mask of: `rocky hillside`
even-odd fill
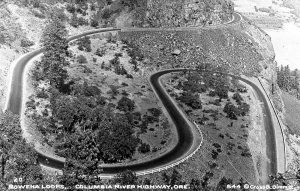
[[[230,20],[233,9],[233,3],[229,0],[175,0],[177,1],[169,0],[138,0],[121,0],[119,1],[115,1],[111,5],[107,7],[109,13],[117,14],[116,25],[121,26],[119,20],[123,20],[126,24],[126,26],[153,27],[181,27],[196,26],[213,25],[225,22]],[[119,8],[120,10],[116,9]]]
[[[148,10],[147,15],[147,19],[150,26],[159,27],[172,27],[195,26],[201,26],[209,24],[218,24],[230,20],[233,9],[233,5],[231,1],[227,0],[180,0],[176,1],[168,0],[163,1],[159,0],[148,0],[147,5]]]
[[[227,67],[231,72],[254,76],[263,76],[271,81],[275,73],[274,51],[269,36],[248,21],[245,20],[240,23],[233,26],[223,28],[186,31],[160,31],[150,32],[138,31],[133,33],[131,32],[126,32],[120,33],[121,38],[126,41],[133,43],[143,52],[149,63],[162,68],[171,67],[192,67],[202,63],[210,63],[216,65],[222,65]]]

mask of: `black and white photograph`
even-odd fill
[[[66,191],[104,190],[163,191],[167,190],[192,191],[238,191],[259,190],[300,191],[300,0],[0,0],[0,191],[14,190],[35,191]]]

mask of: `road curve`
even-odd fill
[[[197,128],[190,122],[166,92],[160,83],[159,77],[167,73],[186,69],[170,69],[172,70],[161,71],[154,74],[149,78],[150,83],[154,91],[167,110],[177,129],[179,137],[179,142],[173,149],[164,155],[150,161],[146,161],[141,163],[124,166],[119,166],[121,165],[103,167],[104,172],[103,177],[111,178],[115,173],[127,169],[136,171],[138,175],[146,174],[159,171],[178,164],[191,156],[198,147],[202,139]],[[31,59],[40,54],[45,50],[43,49],[39,49],[23,56],[13,65],[12,70],[11,79],[9,85],[8,96],[4,110],[9,110],[16,114],[21,114],[22,102],[23,80],[25,67]],[[69,38],[68,41],[74,40],[81,37],[98,33],[117,31],[141,31],[145,30],[149,31],[154,30],[181,30],[203,29],[198,27],[196,28],[189,28],[159,29],[156,28],[152,29],[146,28],[138,29],[140,28],[122,29],[100,29],[89,31],[83,33]],[[63,161],[57,160],[47,156],[40,152],[38,152],[39,158],[39,162],[44,165],[59,169],[63,167],[64,163]],[[205,28],[225,27],[232,24],[236,24],[240,22],[243,17],[239,14],[234,12],[233,19],[224,25],[216,26],[210,26]],[[272,165],[271,172],[276,171],[276,166]],[[257,86],[252,86],[250,80],[248,84],[255,88]],[[272,149],[270,155],[274,155],[272,151],[277,151]],[[271,163],[276,165],[276,159],[274,159],[275,163]],[[246,79],[240,79],[243,81]]]

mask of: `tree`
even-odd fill
[[[228,98],[228,94],[229,88],[228,86],[222,83],[218,85],[217,86],[215,90],[215,92],[219,97],[220,101],[223,99]]]
[[[223,110],[227,115],[227,117],[231,118],[229,119],[237,120],[238,113],[238,109],[230,102],[227,102]]]
[[[87,63],[87,60],[85,56],[81,55],[80,54],[77,58],[78,63],[82,64]]]
[[[99,25],[98,21],[94,19],[92,19],[91,22],[91,26],[94,27],[98,27]]]
[[[91,52],[91,41],[89,37],[87,36],[82,38],[81,38],[77,40],[78,49],[81,50],[83,50],[87,52]]]
[[[249,104],[245,103],[241,103],[238,107],[238,111],[239,115],[245,116],[246,114],[247,116],[248,111],[249,113],[250,108]]]
[[[105,56],[105,49],[100,49],[98,48],[95,53],[97,56],[102,57],[104,54]]]
[[[2,190],[7,190],[7,185],[10,184],[17,184],[13,182],[15,177],[23,178],[21,184],[44,184],[46,181],[41,173],[41,169],[37,162],[37,154],[33,147],[27,144],[25,140],[22,138],[21,129],[18,116],[8,112],[4,114],[0,120],[0,149],[1,171],[1,184],[0,188],[6,188]]]
[[[187,92],[183,92],[181,96],[178,99],[181,101],[194,109],[201,109],[202,107],[202,105],[198,95],[197,94],[193,94],[193,93],[189,91]]]
[[[138,150],[142,153],[146,153],[150,151],[150,145],[145,143],[142,143]]]
[[[50,85],[59,89],[63,87],[65,79],[68,77],[67,72],[64,68],[70,64],[66,59],[68,55],[68,45],[66,37],[67,35],[67,31],[65,27],[64,23],[57,18],[53,18],[43,31],[42,40],[41,39],[42,44],[45,48],[44,54],[39,65],[41,66],[43,74],[45,75],[46,79],[50,81]]]
[[[243,99],[241,95],[237,92],[237,94],[236,92],[233,96],[233,98],[237,103],[239,105],[242,103],[240,102],[244,100]]]
[[[131,99],[130,99],[124,96],[118,101],[118,104],[117,109],[118,109],[125,112],[132,111],[134,110],[135,106],[134,100],[133,102]]]
[[[70,25],[76,28],[79,26],[79,20],[76,13],[73,13],[69,23]]]
[[[75,5],[71,4],[67,4],[66,9],[69,13],[75,13],[76,9]]]

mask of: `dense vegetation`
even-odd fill
[[[288,65],[284,66],[281,65],[281,66],[277,68],[277,83],[281,89],[289,93],[294,96],[298,99],[300,99],[300,74],[298,70],[296,69],[293,71],[291,71]]]
[[[37,162],[37,154],[31,145],[28,145],[22,135],[20,124],[18,116],[10,113],[4,113],[0,120],[0,164],[1,168],[0,183],[0,190],[7,190],[8,184],[22,185],[31,184],[44,184],[48,181],[43,176],[41,169]]]

